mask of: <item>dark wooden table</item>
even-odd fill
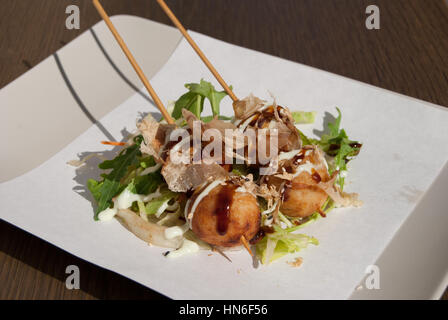
[[[200,32],[225,41],[295,61],[444,106],[448,106],[448,5],[446,0],[367,0],[166,0],[187,28]],[[164,299],[164,297],[123,277],[83,261],[51,245],[4,222],[0,222],[0,299]],[[4,86],[50,55],[101,19],[89,0],[0,0],[0,88]],[[102,0],[103,4],[110,15],[119,14],[131,14],[171,24],[154,0]],[[72,3],[78,5],[81,12],[81,30],[67,30],[65,26],[65,8]],[[67,290],[65,286],[65,267],[72,264],[79,266],[81,273],[81,290]],[[381,30],[367,30],[365,26],[366,7],[371,4],[379,5],[381,16]],[[447,291],[443,297],[448,298]]]

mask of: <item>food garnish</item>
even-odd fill
[[[318,239],[296,231],[325,216],[335,207],[363,205],[356,195],[343,192],[348,162],[359,154],[362,144],[348,138],[346,131],[341,128],[341,111],[337,109],[338,115],[334,122],[328,124],[327,132],[319,139],[307,137],[300,130],[300,125],[314,123],[316,112],[292,112],[274,101],[269,103],[252,95],[233,103],[235,115],[231,118],[220,115],[220,103],[228,94],[216,91],[211,83],[201,79],[200,83],[186,84],[188,91],[177,100],[171,115],[176,124],[167,124],[162,118],[159,122],[150,115],[137,122],[137,129],[129,143],[101,142],[104,144],[123,147],[114,159],[102,161],[99,165],[103,172],[98,180],[88,179],[87,186],[96,202],[95,220],[106,221],[116,218],[130,231],[147,243],[172,249],[164,256],[171,258],[203,250],[217,251],[228,259],[227,252],[237,249],[245,249],[264,264],[268,264],[287,254],[298,252],[311,244],[318,245]],[[203,116],[207,100],[212,116]],[[268,147],[275,151],[259,154],[260,150]],[[292,263],[298,266],[302,260]]]

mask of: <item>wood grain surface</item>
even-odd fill
[[[302,63],[433,103],[448,106],[448,8],[446,0],[368,0],[166,0],[187,28],[231,43]],[[164,299],[164,297],[130,280],[81,260],[5,222],[0,222],[0,299]],[[100,20],[90,0],[0,0],[0,89],[72,40]],[[103,4],[109,15],[127,14],[140,16],[167,24],[171,24],[154,0],[102,0]],[[78,5],[81,12],[81,30],[67,30],[65,26],[65,8],[72,3]],[[79,266],[81,273],[81,290],[68,290],[65,286],[65,267],[72,264]],[[381,15],[381,30],[367,30],[365,26],[366,7],[371,4],[379,5]],[[448,292],[443,297],[448,300]]]

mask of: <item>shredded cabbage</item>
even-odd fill
[[[256,246],[257,254],[263,264],[268,264],[276,260],[289,253],[294,253],[306,248],[309,244],[318,245],[319,243],[316,238],[302,234],[297,234],[293,233],[287,229],[282,229],[281,227],[274,225],[274,232],[266,234],[266,235]]]
[[[292,116],[295,123],[296,124],[311,124],[315,122],[315,118],[316,112],[311,112],[299,111],[295,111],[297,112],[292,112]]]
[[[177,198],[178,194],[174,192],[173,192],[166,188],[160,191],[161,195],[157,197],[152,199],[146,204],[145,208],[148,215],[152,215],[153,214],[157,216],[155,217],[160,217],[163,212],[169,207],[169,202],[174,199]]]

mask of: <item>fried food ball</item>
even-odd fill
[[[293,180],[292,179],[291,185],[287,186],[284,191],[282,204],[279,210],[284,214],[293,217],[299,217],[303,218],[308,216],[321,209],[328,197],[327,193],[315,185],[318,184],[317,183],[308,172],[303,172]]]
[[[285,185],[282,198],[282,203],[279,210],[284,214],[291,217],[299,217],[303,218],[308,216],[321,209],[328,197],[327,193],[317,186],[319,182],[327,182],[330,178],[326,164],[322,154],[320,150],[315,149],[304,151],[302,148],[302,158],[295,170],[300,170],[300,166],[307,166],[312,165],[311,170],[304,170]],[[273,178],[271,183],[279,184],[278,179]]]
[[[210,191],[209,194],[202,199],[195,210],[192,220],[192,231],[202,240],[213,245],[225,247],[232,247],[241,245],[241,236],[244,236],[248,241],[256,235],[260,227],[261,216],[259,207],[255,197],[249,193],[245,192],[236,192],[237,186],[230,184],[225,185],[219,185]]]

